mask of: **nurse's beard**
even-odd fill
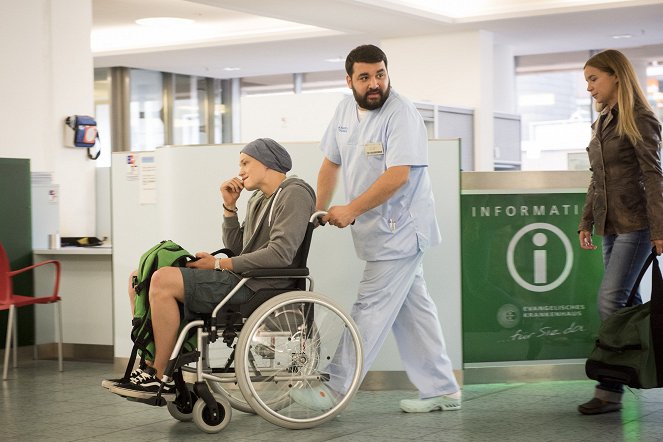
[[[385,102],[389,96],[391,86],[389,85],[386,92],[384,92],[380,89],[375,90],[371,90],[362,96],[353,87],[352,89],[354,97],[359,107],[363,109],[370,110],[374,110],[382,107]],[[380,97],[378,101],[369,101],[368,96],[371,93],[375,93],[379,93]]]

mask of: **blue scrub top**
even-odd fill
[[[411,167],[408,182],[397,191],[387,202],[359,216],[351,228],[356,252],[359,258],[366,261],[375,261],[399,259],[413,255],[429,247],[440,243],[441,238],[435,213],[435,204],[428,169],[428,152],[427,133],[422,117],[412,103],[391,89],[389,97],[381,108],[367,112],[360,123],[357,106],[353,96],[349,96],[340,103],[322,139],[321,149],[329,161],[342,166],[347,201],[353,200],[366,191],[389,167],[407,165]]]

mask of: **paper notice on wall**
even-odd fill
[[[138,161],[139,156],[135,154],[130,154],[126,156],[126,177],[127,181],[138,181]]]
[[[58,203],[59,198],[58,197],[58,187],[50,187],[48,190],[48,203],[49,203],[53,204]]]
[[[141,155],[139,169],[139,185],[140,183],[139,200],[140,204],[156,204],[156,161],[154,155]]]

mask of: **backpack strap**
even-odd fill
[[[228,248],[223,248],[221,249],[220,249],[210,253],[213,256],[215,256],[219,254],[223,254],[230,258],[235,256],[234,252]]]
[[[125,370],[124,379],[129,379],[134,366],[137,354],[138,348],[135,344],[132,348],[132,350],[127,366]]]

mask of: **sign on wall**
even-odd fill
[[[580,249],[577,238],[577,227],[584,200],[584,194],[572,193],[535,193],[531,194],[467,194],[461,196],[463,349],[465,363],[586,358],[592,348],[599,322],[596,304],[597,291],[602,273],[600,249],[591,252]]]

